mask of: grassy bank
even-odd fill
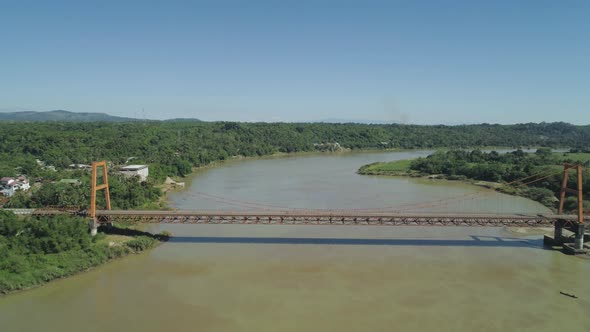
[[[62,216],[50,219],[44,218],[18,218],[11,213],[0,210],[0,295],[41,285],[55,279],[67,277],[87,270],[116,258],[150,249],[168,238],[167,234],[156,235],[128,228],[121,227],[101,228],[97,237],[91,237],[88,232],[87,223],[84,219],[76,217]]]
[[[397,160],[399,161],[385,162],[377,162],[362,166],[357,172],[358,174],[367,175],[376,175],[399,176],[418,176],[422,175],[419,172],[413,171],[410,168],[412,160]]]

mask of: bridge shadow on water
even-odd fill
[[[168,242],[172,243],[187,244],[195,243],[202,244],[278,244],[301,245],[350,245],[373,246],[423,246],[446,247],[500,247],[523,248],[530,248],[543,249],[543,243],[541,239],[534,239],[510,238],[483,236],[471,236],[471,239],[459,240],[437,239],[370,239],[348,238],[306,238],[272,237],[221,237],[179,236],[171,236]]]

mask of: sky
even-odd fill
[[[590,1],[393,1],[286,1],[131,1],[53,1],[0,0],[0,111],[45,111],[59,109],[77,112],[99,112],[136,118],[163,119],[182,117],[229,121],[305,122],[332,119],[428,124],[553,122],[562,121],[578,124],[590,124]]]

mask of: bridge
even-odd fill
[[[340,211],[274,211],[270,212],[250,211],[180,211],[176,210],[166,211],[142,210],[96,210],[96,216],[98,223],[106,223],[119,221],[157,223],[213,224],[266,224],[289,225],[367,225],[398,226],[402,225],[425,226],[472,226],[495,227],[507,226],[516,227],[546,227],[551,226],[558,221],[564,221],[571,224],[576,223],[578,217],[574,215],[529,215],[507,214],[503,215],[493,214],[461,214],[423,213],[417,214],[405,213],[401,214],[397,213],[371,212],[364,213]]]
[[[116,211],[111,210],[108,182],[107,166],[105,161],[92,163],[92,178],[90,216],[92,233],[96,233],[98,225],[102,223],[108,224],[118,220],[141,222],[185,223],[194,224],[229,224],[330,225],[354,225],[389,226],[404,225],[427,226],[475,226],[496,227],[501,226],[524,227],[541,227],[554,226],[554,236],[545,236],[545,244],[566,246],[562,230],[567,229],[575,233],[575,239],[571,249],[574,253],[584,252],[585,222],[590,220],[584,217],[582,180],[583,168],[581,164],[564,164],[558,214],[552,215],[486,214],[407,213],[407,210],[445,204],[450,201],[463,200],[477,194],[467,194],[460,197],[452,197],[432,202],[422,202],[401,208],[391,207],[376,209],[320,210],[293,209],[277,210],[277,207],[267,206],[257,203],[240,202],[235,200],[228,200],[244,206],[242,203],[255,207],[256,211]],[[527,186],[557,174],[551,171],[538,173],[508,183],[508,185]],[[576,194],[578,206],[577,215],[563,215],[565,197],[568,192]],[[96,191],[105,190],[106,210],[96,210]],[[577,186],[575,190],[568,188],[569,173],[572,168],[576,170]],[[102,168],[103,184],[97,184],[98,168]],[[206,194],[212,198],[223,198]]]
[[[443,213],[401,213],[393,211],[389,212],[361,212],[341,210],[268,211],[192,210],[182,211],[178,210],[95,210],[96,223],[100,225],[118,222],[153,223],[188,224],[253,224],[286,225],[362,225],[385,226],[451,226],[512,227],[551,227],[557,222],[562,222],[566,225],[576,225],[578,216],[574,215],[536,214],[497,214]],[[82,210],[78,207],[52,207],[37,209],[6,209],[18,215],[51,216],[62,214],[69,214],[90,217],[89,211]],[[585,223],[590,223],[590,216],[584,216]]]
[[[563,229],[567,229],[575,233],[578,220],[578,215],[538,214],[534,215],[518,214],[502,214],[420,213],[382,212],[364,212],[339,210],[271,211],[250,211],[246,210],[238,211],[219,210],[203,211],[155,210],[95,210],[91,223],[92,231],[96,232],[99,225],[108,225],[119,222],[183,224],[203,224],[282,225],[369,226],[427,226],[500,227],[555,227],[554,237],[546,237],[545,241],[552,245],[564,245],[563,241],[559,242],[559,235],[562,239]],[[72,214],[90,217],[90,212],[76,208],[46,208],[42,209],[11,209],[16,214],[42,216],[52,216],[62,214]],[[590,216],[584,216],[584,224],[590,223]]]
[[[585,224],[590,223],[590,218],[584,216],[582,202],[582,166],[565,164],[564,167],[559,209],[557,214],[538,215],[516,214],[473,214],[451,213],[418,213],[409,211],[422,208],[443,205],[449,202],[486,195],[493,191],[481,193],[467,194],[462,197],[453,197],[431,202],[422,202],[403,207],[391,207],[371,209],[330,210],[312,209],[284,209],[258,204],[252,205],[255,210],[209,211],[146,210],[111,210],[106,161],[92,163],[91,204],[89,210],[69,209],[22,209],[13,212],[20,214],[26,214],[50,216],[65,213],[81,215],[90,219],[91,234],[96,234],[99,225],[122,221],[133,222],[198,224],[254,224],[277,225],[355,225],[378,226],[446,226],[517,227],[554,227],[554,235],[545,237],[545,242],[552,245],[565,245],[564,229],[568,229],[575,234],[575,241],[572,247],[573,252],[584,251]],[[578,215],[563,215],[564,196],[568,192],[573,192],[578,195]],[[577,191],[567,188],[568,173],[572,168],[577,170]],[[540,174],[541,176],[534,175],[514,182],[526,185],[554,175]],[[104,189],[106,209],[96,209],[96,193]],[[102,168],[103,184],[97,184],[98,168]]]

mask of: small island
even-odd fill
[[[527,153],[519,149],[508,153],[486,152],[477,149],[472,151],[462,150],[439,151],[424,158],[386,162],[377,162],[360,167],[357,173],[364,175],[405,176],[464,181],[477,185],[487,187],[505,193],[524,197],[537,201],[553,210],[557,209],[558,195],[561,187],[563,163],[588,163],[590,159],[590,151],[573,149],[566,153],[554,153],[548,148],[540,148],[534,153]],[[567,197],[563,208],[567,212],[574,212],[577,208],[577,202],[575,197]],[[589,176],[584,176],[583,181],[583,193],[590,193],[590,183]],[[584,209],[590,209],[590,200],[584,200]],[[575,182],[574,174],[570,174],[570,181]],[[527,185],[531,181],[540,178],[544,179]]]

